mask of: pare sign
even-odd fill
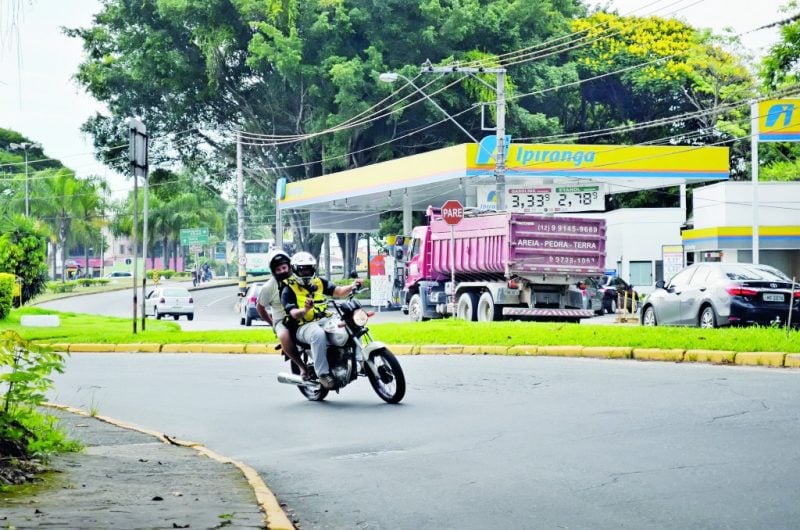
[[[444,222],[450,225],[455,225],[461,222],[464,216],[464,209],[462,204],[457,200],[448,200],[442,205],[441,212],[442,218]]]

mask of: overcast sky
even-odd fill
[[[79,89],[72,79],[81,60],[82,50],[79,40],[67,38],[59,30],[60,26],[87,27],[100,7],[100,0],[0,0],[0,127],[18,131],[34,141],[42,143],[47,155],[56,158],[82,176],[99,175],[107,178],[117,197],[130,187],[130,181],[109,171],[93,160],[90,140],[81,134],[80,125],[102,107]],[[611,5],[623,15],[677,17],[696,27],[709,27],[718,33],[729,27],[736,33],[744,33],[786,17],[778,9],[786,0],[620,0],[602,1],[590,0],[590,5]],[[744,44],[756,53],[777,40],[777,30],[762,30],[743,35]]]

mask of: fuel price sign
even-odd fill
[[[543,186],[519,188],[508,188],[507,206],[512,211],[524,213],[545,213],[568,212],[605,211],[605,190],[603,185],[597,184],[596,185],[574,186]]]

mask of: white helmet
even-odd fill
[[[309,252],[298,252],[291,259],[291,267],[296,279],[303,284],[309,284],[316,275],[316,260]]]

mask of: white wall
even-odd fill
[[[606,219],[607,232],[606,253],[606,269],[617,269],[617,275],[630,282],[630,261],[651,261],[651,278],[650,285],[637,285],[636,290],[641,293],[649,293],[654,289],[655,277],[655,262],[662,260],[662,245],[682,245],[681,228],[685,220],[683,210],[679,208],[638,208],[634,209],[620,209],[600,214],[564,214],[576,217],[597,217]]]
[[[749,182],[723,182],[695,189],[693,195],[693,217],[695,229],[728,226],[751,226],[753,222],[753,185]],[[758,186],[758,221],[760,226],[800,225],[800,182],[760,182]]]

